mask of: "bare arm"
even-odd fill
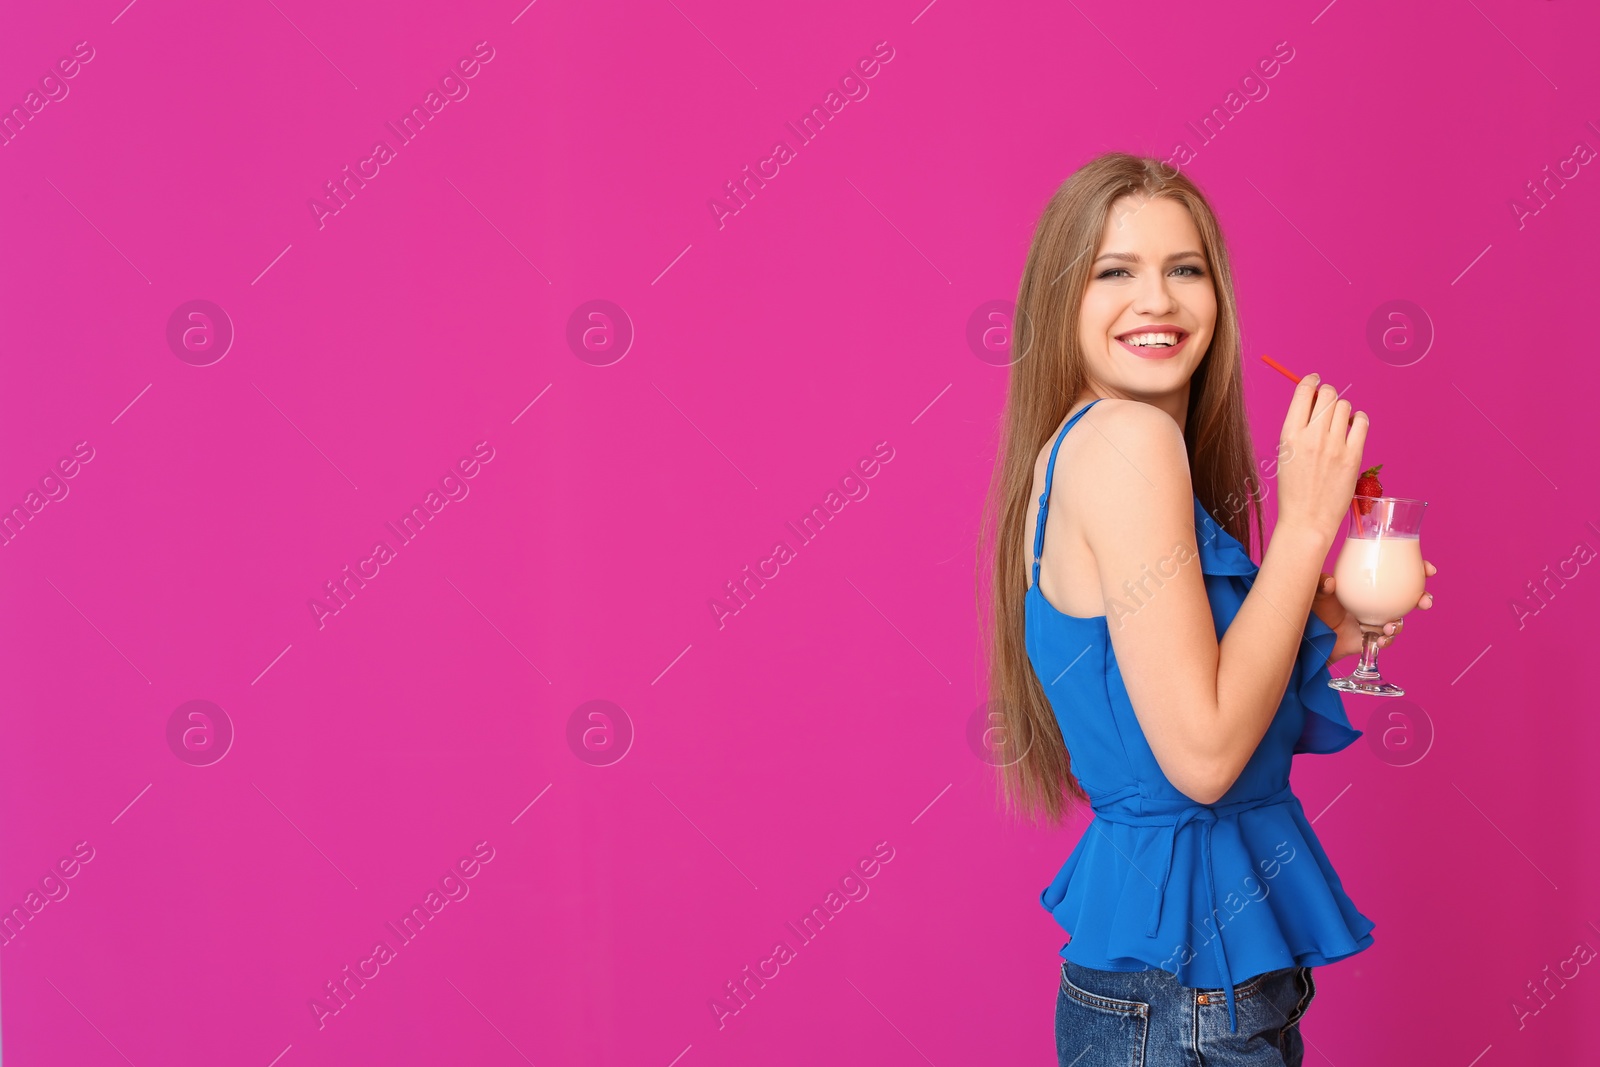
[[[1269,726],[1286,689],[1325,558],[1354,488],[1368,421],[1361,413],[1347,435],[1349,404],[1308,377],[1296,391],[1281,438],[1290,457],[1279,469],[1279,520],[1251,590],[1220,642],[1216,637],[1195,543],[1193,494],[1183,437],[1175,422],[1161,410],[1135,401],[1104,401],[1082,419],[1090,430],[1081,448],[1077,497],[1081,522],[1098,568],[1112,643],[1136,715],[1161,769],[1176,788],[1200,803],[1215,803],[1237,779]]]

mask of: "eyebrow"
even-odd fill
[[[1098,256],[1095,262],[1106,259],[1112,259],[1135,263],[1143,262],[1142,258],[1135,253],[1115,252],[1109,252]],[[1191,250],[1175,253],[1167,257],[1168,262],[1191,257],[1204,258],[1201,252]]]

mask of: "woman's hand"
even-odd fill
[[[1332,663],[1347,656],[1360,654],[1362,650],[1362,632],[1356,619],[1344,608],[1335,595],[1335,577],[1324,572],[1320,578],[1318,588],[1313,601],[1312,610],[1322,622],[1335,631],[1336,640],[1328,662]],[[1378,648],[1386,647],[1399,632],[1403,624],[1403,619],[1386,624],[1377,643]],[[1434,605],[1432,592],[1424,592],[1417,604],[1417,609],[1428,610]],[[1437,573],[1437,567],[1424,559],[1425,575],[1431,577]]]
[[[1369,423],[1365,412],[1352,413],[1349,401],[1339,398],[1333,385],[1322,383],[1314,372],[1305,376],[1296,387],[1279,437],[1278,495],[1278,529],[1306,529],[1331,546],[1353,497]]]

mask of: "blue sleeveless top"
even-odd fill
[[[1172,786],[1157,763],[1136,717],[1116,660],[1106,616],[1080,617],[1059,612],[1039,591],[1039,570],[1055,459],[1064,436],[1097,399],[1073,416],[1061,430],[1050,453],[1034,542],[1033,577],[1025,602],[1025,649],[1055,713],[1076,777],[1089,797],[1094,817],[1040,900],[1070,937],[1059,955],[1082,966],[1111,971],[1166,970],[1187,987],[1224,989],[1231,1030],[1238,1031],[1233,985],[1267,971],[1293,966],[1319,966],[1342,959],[1371,946],[1374,923],[1353,905],[1288,782],[1293,753],[1337,753],[1359,738],[1329,682],[1327,658],[1336,636],[1314,613],[1308,614],[1304,640],[1275,718],[1236,782],[1216,804],[1201,805]],[[1258,570],[1242,544],[1215,522],[1196,496],[1194,505],[1199,561],[1219,641],[1242,604]]]

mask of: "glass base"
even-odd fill
[[[1343,678],[1331,679],[1328,687],[1344,692],[1389,697],[1398,697],[1404,695],[1405,690],[1397,685],[1379,680],[1375,681],[1363,680],[1353,674]]]

